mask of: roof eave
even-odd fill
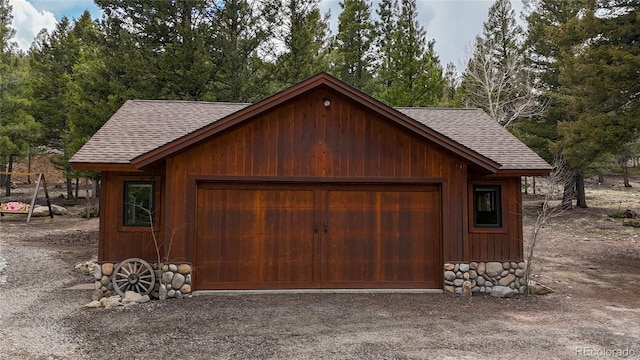
[[[125,172],[140,172],[141,170],[135,167],[131,164],[121,163],[114,163],[92,162],[70,162],[72,169],[76,171],[102,171]]]

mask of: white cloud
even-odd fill
[[[13,7],[12,15],[13,14],[12,26],[16,31],[15,41],[17,42],[20,49],[27,51],[38,33],[44,28],[51,30],[56,27],[57,21],[53,13],[48,11],[38,11],[32,4],[25,0],[9,0],[9,4]]]

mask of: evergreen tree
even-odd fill
[[[434,41],[427,41],[425,29],[417,22],[417,12],[415,0],[401,0],[400,4],[394,0],[384,0],[379,3],[378,15],[380,19],[377,26],[380,37],[377,42],[379,57],[378,61],[380,68],[377,78],[377,88],[373,96],[392,106],[432,106],[438,104],[441,98],[444,84],[441,66],[433,48]]]
[[[460,97],[459,92],[460,82],[460,78],[458,74],[455,65],[449,61],[446,66],[444,77],[444,81],[443,92],[442,97],[440,101],[440,106],[447,107],[461,107]]]
[[[211,74],[215,69],[210,52],[212,45],[214,24],[216,19],[211,16],[220,2],[211,0],[142,1],[130,0],[96,0],[97,4],[102,8],[106,16],[107,45],[110,49],[111,58],[109,62],[125,87],[126,92],[133,93],[143,98],[180,99],[188,100],[213,99],[215,95],[208,86],[211,79]]]
[[[328,59],[330,36],[330,31],[328,23],[329,13],[322,16],[319,7],[319,0],[285,0],[286,4],[281,15],[282,19],[281,39],[284,44],[285,52],[278,57],[276,63],[278,74],[278,79],[282,86],[289,86],[309,77],[318,72],[329,70]]]
[[[104,73],[92,78],[101,80],[92,87],[78,91],[80,85],[73,81],[90,81],[89,73],[86,78],[75,73],[80,68],[88,66],[82,62],[101,58],[100,46],[102,35],[92,20],[89,12],[85,11],[79,19],[72,22],[64,16],[51,34],[45,31],[40,33],[30,52],[30,63],[32,80],[38,85],[33,87],[33,105],[31,111],[37,122],[45,127],[47,131],[42,143],[54,148],[63,150],[63,154],[55,163],[65,174],[67,185],[67,194],[70,199],[74,196],[71,180],[79,175],[71,170],[68,160],[89,137],[85,134],[73,133],[70,129],[74,118],[79,116],[101,125],[112,112],[100,112],[105,101],[108,101],[110,93],[105,93],[106,85]],[[100,92],[100,96],[95,96],[96,91]]]
[[[637,43],[640,38],[640,27],[637,22],[640,15],[640,4],[631,2],[605,1],[585,8],[578,17],[570,22],[575,33],[580,34],[581,45],[567,50],[563,68],[559,75],[560,93],[566,100],[571,120],[563,121],[558,124],[558,131],[561,138],[556,145],[575,170],[584,171],[600,158],[608,155],[623,158],[628,155],[629,144],[637,142],[640,134],[640,75],[637,70],[640,66],[640,48]]]
[[[222,101],[242,102],[257,101],[278,90],[272,86],[272,71],[262,58],[273,55],[273,51],[268,45],[273,36],[278,7],[276,1],[251,2],[244,0],[229,0],[219,3],[214,12],[212,47],[208,49],[211,55],[213,64],[211,89],[217,100]]]
[[[375,25],[371,18],[371,12],[370,5],[364,0],[345,0],[339,4],[343,9],[338,19],[338,32],[336,36],[336,51],[338,55],[337,63],[334,65],[335,71],[340,79],[356,88],[367,92],[371,90],[371,82],[373,78],[374,68],[374,57],[372,51],[372,45],[375,38]]]
[[[27,154],[30,148],[34,146],[41,133],[41,128],[28,112],[31,104],[28,99],[30,98],[27,74],[28,69],[24,60],[16,51],[16,46],[12,39],[16,31],[11,28],[12,14],[12,8],[7,0],[0,0],[0,165],[0,171],[5,171],[5,164],[7,164],[7,170],[11,173],[14,160]],[[11,175],[1,175],[1,185],[5,187],[5,196],[11,196]]]

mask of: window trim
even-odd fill
[[[504,184],[495,182],[481,182],[479,183],[472,183],[469,187],[469,204],[468,208],[469,214],[469,231],[473,233],[505,233],[506,231],[505,207]],[[498,211],[498,216],[499,224],[493,225],[477,224],[476,219],[477,212],[476,209],[476,188],[495,188],[497,191],[497,195],[498,199],[495,201],[500,204],[497,209]]]
[[[119,176],[118,179],[119,198],[118,213],[118,231],[125,232],[129,231],[133,232],[148,231],[151,229],[150,225],[125,225],[126,207],[125,208],[126,198],[126,183],[152,183],[153,203],[153,231],[159,231],[160,227],[160,213],[161,209],[160,196],[160,176]]]

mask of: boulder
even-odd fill
[[[486,274],[491,277],[494,277],[499,275],[504,270],[501,263],[497,262],[487,262],[485,268]],[[477,272],[480,273],[480,271]]]
[[[178,273],[183,274],[181,275],[186,275],[191,273],[191,266],[187,264],[180,264],[178,267]]]
[[[463,284],[463,295],[470,298],[472,290],[472,285],[470,281],[465,281]]]
[[[455,279],[453,282],[454,285],[457,286],[462,286],[464,282],[464,280],[462,279]]]
[[[101,265],[102,270],[102,274],[106,276],[110,276],[113,272],[114,267],[113,263],[105,263]]]
[[[452,286],[445,285],[444,288],[444,290],[445,292],[453,294],[455,290],[456,289]]]
[[[49,216],[49,210],[48,206],[39,205],[35,205],[33,209],[32,217],[42,217]],[[56,205],[52,204],[51,207],[52,213],[55,215],[66,215],[67,213],[67,209],[63,207]]]
[[[113,297],[105,298],[101,299],[100,302],[103,307],[107,309],[116,307],[121,306],[123,305],[121,301],[121,300],[120,296],[111,296]]]
[[[469,264],[463,263],[464,264],[460,264],[459,269],[459,270],[463,272],[467,272],[471,269],[470,268]]]
[[[89,303],[85,305],[85,307],[90,308],[97,308],[102,307],[102,305],[100,301],[94,300]]]
[[[171,283],[174,276],[174,273],[169,271],[164,273],[163,272],[162,278],[161,280],[162,284],[169,284]]]
[[[529,280],[528,284],[530,289],[530,293],[532,294],[539,295],[544,295],[555,292],[553,289],[545,285],[539,283],[533,280]]]
[[[102,277],[102,273],[101,266],[94,266],[93,269],[93,275],[96,280],[100,280]]]
[[[191,293],[191,286],[189,284],[185,284],[180,288],[180,292],[183,294],[187,294]]]
[[[517,294],[518,294],[518,291],[504,286],[494,286],[491,290],[491,296],[502,298],[508,298],[512,297]]]
[[[142,295],[136,292],[131,291],[127,291],[125,292],[125,296],[122,300],[122,304],[126,304],[134,302],[140,302],[140,300],[142,297]]]
[[[485,271],[485,264],[486,263],[482,262],[478,264],[477,267],[476,272],[477,270],[478,275],[484,275]]]
[[[506,277],[502,278],[498,281],[498,284],[501,286],[507,286],[512,283],[516,280],[516,278],[514,274],[508,274]]]
[[[173,264],[169,264],[168,269],[173,272],[177,272],[178,270],[178,269],[177,265]]]
[[[174,275],[171,284],[173,289],[179,289],[184,285],[185,281],[185,276],[179,273],[178,273]]]
[[[456,274],[454,272],[450,271],[445,271],[444,276],[445,279],[451,281],[455,279],[456,278]]]
[[[444,263],[444,270],[448,271],[452,271],[455,267],[455,265],[450,263],[446,263],[445,265]]]

